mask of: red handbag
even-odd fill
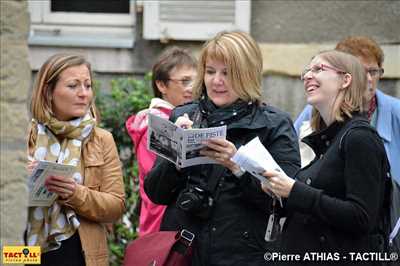
[[[124,266],[191,266],[191,256],[192,254],[191,245],[195,236],[194,234],[184,229],[181,231],[164,231],[156,232],[146,235],[135,240],[128,245],[125,251]]]

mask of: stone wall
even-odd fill
[[[263,86],[264,100],[290,113],[294,120],[304,106],[305,102],[303,86],[298,77],[301,71],[313,55],[322,50],[334,48],[336,43],[343,38],[350,35],[364,35],[372,37],[377,40],[384,50],[385,56],[384,68],[385,72],[380,84],[382,90],[395,97],[400,97],[400,26],[400,1],[382,0],[315,1],[301,0],[287,0],[275,1],[251,0],[251,34],[260,45],[263,55],[264,69]],[[197,56],[204,42],[170,40],[170,43],[162,43],[158,40],[152,41],[142,39],[142,13],[137,13],[135,44],[134,49],[92,48],[74,47],[30,46],[30,57],[32,70],[36,71],[49,56],[57,52],[78,52],[84,54],[92,64],[96,79],[101,81],[101,89],[106,91],[110,88],[109,79],[126,76],[134,76],[139,77],[149,70],[156,57],[163,48],[170,45],[177,45],[189,48]]]
[[[29,14],[27,11],[27,2],[20,0],[1,0],[0,5],[0,86],[1,97],[0,104],[1,123],[0,130],[1,141],[0,148],[1,155],[0,174],[0,235],[1,239],[0,246],[9,245],[23,245],[23,234],[26,224],[27,193],[26,178],[26,151],[25,143],[28,121],[27,102],[28,92],[31,76],[31,71],[28,60],[28,51],[27,38],[29,30]]]
[[[339,40],[350,35],[365,35],[373,37],[382,44],[399,43],[400,39],[400,2],[388,0],[362,0],[316,1],[300,0],[266,1],[252,0],[251,32],[258,42],[271,43],[335,43]]]

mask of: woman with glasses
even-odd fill
[[[400,187],[400,164],[396,162],[400,159],[400,99],[389,96],[379,89],[379,82],[384,73],[383,65],[384,61],[384,55],[383,51],[377,42],[371,38],[364,36],[350,36],[337,43],[335,50],[351,54],[357,57],[361,62],[367,73],[367,104],[366,115],[371,124],[377,131],[382,138],[391,166],[391,173],[392,177],[396,182]],[[306,135],[304,132],[309,131],[309,123],[311,116],[312,106],[307,105],[295,121],[294,125],[299,138],[301,138]],[[302,159],[302,165],[306,165],[314,157],[313,155],[307,156],[303,151],[310,152],[306,145],[300,143]],[[400,238],[398,241],[400,246]]]
[[[288,217],[283,230],[281,253],[286,254],[299,254],[301,259],[297,264],[304,265],[317,264],[352,265],[357,262],[355,253],[351,256],[350,252],[379,252],[384,239],[379,229],[378,221],[381,216],[385,188],[386,172],[388,168],[384,147],[380,138],[364,116],[367,85],[367,75],[363,66],[355,56],[337,51],[327,51],[316,55],[302,73],[301,78],[304,83],[307,102],[313,107],[311,125],[314,132],[302,140],[315,151],[316,157],[313,161],[290,178],[284,173],[270,171],[263,174],[270,180],[270,189],[263,183],[263,189],[277,194],[286,199],[286,209]],[[363,265],[375,265],[370,259],[361,259]]]
[[[237,149],[257,136],[285,171],[291,176],[298,170],[300,163],[297,139],[289,116],[273,107],[261,102],[262,84],[262,56],[258,45],[250,35],[243,32],[235,31],[220,33],[204,44],[199,58],[198,74],[193,88],[194,102],[177,108],[173,112],[170,119],[180,127],[211,127],[227,125],[227,140],[212,139],[207,142],[207,148],[199,152],[214,160],[216,164],[207,164],[178,169],[168,161],[159,157],[154,167],[145,179],[145,191],[153,202],[168,205],[160,230],[178,230],[185,229],[194,233],[192,266],[205,265],[265,265],[264,253],[268,250],[274,250],[275,242],[266,242],[265,238],[268,220],[274,201],[262,191],[260,182],[249,173],[245,172],[231,160]]]
[[[399,161],[400,155],[400,99],[388,95],[379,89],[379,82],[384,73],[383,67],[384,59],[384,55],[383,51],[377,42],[370,37],[362,36],[351,36],[342,40],[336,45],[335,50],[345,52],[356,56],[361,62],[367,73],[367,84],[368,88],[367,93],[367,104],[366,115],[370,123],[377,131],[382,138],[391,168],[391,176],[393,181],[392,206],[392,225],[393,233],[391,236],[396,247],[400,248],[400,230],[396,231],[396,224],[400,224],[400,165]],[[309,121],[311,117],[312,111],[311,105],[307,105],[295,121],[294,125],[300,139],[306,135],[310,133]],[[300,142],[301,157],[302,165],[306,165],[315,156],[310,148],[305,144]]]
[[[126,122],[126,127],[135,147],[135,153],[139,167],[139,184],[141,203],[140,207],[139,226],[139,236],[154,232],[159,231],[161,220],[165,210],[165,206],[154,204],[148,197],[144,191],[143,186],[144,178],[152,167],[156,158],[155,154],[147,150],[147,144],[148,112],[152,113],[168,119],[173,108],[176,106],[192,101],[192,84],[196,74],[196,60],[187,50],[177,47],[171,47],[163,52],[157,60],[152,69],[152,87],[155,98],[152,99],[149,108],[142,111],[135,115],[130,116]]]

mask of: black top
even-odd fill
[[[282,252],[293,254],[303,254],[307,252],[339,252],[340,260],[336,262],[337,265],[354,264],[350,259],[348,252],[354,252],[377,251],[379,243],[379,236],[375,235],[379,216],[382,209],[384,185],[385,150],[382,141],[372,128],[367,126],[355,128],[348,132],[342,141],[342,148],[339,150],[339,144],[343,134],[352,124],[357,119],[363,119],[357,116],[345,122],[335,122],[326,129],[312,134],[303,139],[314,150],[316,157],[309,165],[300,170],[296,177],[297,179],[287,201],[288,218],[285,225],[282,244]],[[365,266],[369,262],[363,261]],[[306,266],[309,262],[302,262]]]
[[[261,186],[258,180],[246,173],[239,179],[232,174],[228,169],[216,164],[211,164],[189,167],[178,171],[175,165],[159,157],[151,171],[145,179],[144,188],[150,199],[156,203],[168,205],[160,230],[190,229],[196,235],[192,265],[265,265],[264,252],[274,249],[273,244],[268,244],[264,239],[268,216],[270,212],[271,198],[261,190]],[[192,118],[196,111],[200,109],[207,127],[227,124],[227,139],[235,144],[237,148],[258,136],[263,144],[270,152],[280,166],[288,175],[292,175],[299,169],[300,163],[298,141],[291,121],[288,115],[270,106],[239,102],[227,108],[217,108],[210,103],[200,101],[175,108],[170,119],[174,122],[178,117],[186,113]],[[181,191],[186,187],[187,179],[194,175],[205,182],[217,179],[219,193],[208,219],[202,219],[180,209],[176,208],[176,200]]]

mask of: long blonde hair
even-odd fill
[[[41,67],[37,75],[33,88],[30,106],[32,117],[41,123],[45,123],[53,114],[51,99],[55,87],[61,72],[70,67],[84,65],[88,68],[92,84],[93,84],[91,65],[83,56],[72,54],[55,54],[48,59]],[[99,115],[94,103],[94,90],[93,92],[93,99],[90,108],[93,116],[96,117],[97,122],[99,122]]]
[[[357,57],[346,53],[335,50],[321,52],[315,56],[327,61],[332,66],[345,72],[351,75],[352,79],[348,87],[340,90],[339,91],[334,102],[332,110],[332,115],[335,121],[343,121],[347,118],[352,117],[352,113],[357,112],[364,112],[367,100],[366,98],[367,86],[367,77],[365,69]],[[318,110],[317,111],[314,107],[311,120],[311,125],[314,130],[319,130],[326,126],[325,125]]]
[[[205,89],[204,78],[206,63],[207,59],[224,62],[227,67],[228,77],[236,94],[244,101],[256,101],[261,99],[262,91],[262,55],[259,47],[255,40],[247,33],[239,31],[234,31],[228,32],[224,31],[219,33],[213,38],[205,43],[200,53],[198,66],[197,77],[194,84],[192,93],[194,99],[200,98]]]

